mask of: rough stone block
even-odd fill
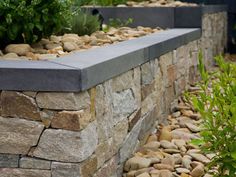
[[[94,177],[112,177],[116,172],[117,165],[118,161],[117,163],[117,158],[116,156],[114,157],[104,164],[104,166],[97,171],[94,175]]]
[[[8,119],[10,118],[4,118],[0,117],[0,153],[19,154],[27,154],[31,147],[36,145],[42,132],[44,128],[43,124],[38,122],[25,120],[23,119],[14,118]]]
[[[167,67],[167,78],[168,82],[167,80],[167,86],[169,86],[173,85],[174,81],[176,80],[177,74],[177,69],[176,65],[171,65]]]
[[[39,92],[36,97],[36,99],[37,103],[40,108],[56,110],[80,110],[86,108],[88,108],[90,105],[90,97],[87,91],[84,92],[76,93],[71,93],[53,92]]]
[[[80,169],[80,165],[75,163],[66,163],[56,162],[52,162],[52,168],[51,166],[52,176],[50,177],[81,177]]]
[[[83,163],[80,164],[80,171],[81,177],[92,177],[97,170],[98,161],[96,156],[93,156],[91,157],[83,162]]]
[[[20,168],[33,169],[37,169],[50,170],[51,168],[51,161],[50,161],[39,159],[28,157],[22,157],[20,160]]]
[[[9,154],[0,154],[0,168],[15,168],[13,167],[17,168],[18,166],[19,159],[19,155]]]
[[[49,170],[39,170],[23,169],[7,168],[0,168],[0,173],[1,177],[51,177],[51,171]]]
[[[77,131],[84,129],[87,125],[93,121],[95,117],[92,117],[92,116],[89,110],[82,110],[78,111],[62,111],[56,114],[53,118],[51,122],[51,127],[56,128],[68,130]]]
[[[140,119],[133,128],[127,136],[119,152],[120,162],[121,163],[125,162],[130,156],[132,154],[136,147],[136,145],[138,141],[139,132],[140,132],[143,119]]]
[[[112,94],[113,98],[113,103],[112,101],[113,109],[113,114],[114,124],[115,124],[120,121],[124,118],[126,118],[134,112],[138,108],[136,100],[134,97],[133,91],[130,89],[120,92],[116,92]]]
[[[89,124],[85,129],[80,132],[76,132],[64,130],[47,129],[43,133],[38,144],[38,145],[33,153],[33,157],[34,156],[45,159],[58,161],[69,162],[80,162],[88,158],[95,150],[98,143],[98,139],[96,127],[96,122],[92,122],[94,123]]]
[[[132,115],[128,117],[129,125],[129,130],[127,131],[131,131],[132,129],[140,119],[141,117],[141,109],[140,109],[136,111],[132,114]]]
[[[11,117],[18,117],[27,119],[32,120],[40,120],[40,112],[38,107],[34,99],[19,92],[9,91],[3,91],[1,94],[2,113],[2,116]]]

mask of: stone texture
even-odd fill
[[[31,49],[30,45],[26,44],[11,44],[7,46],[6,45],[5,52],[8,53],[16,53],[16,54],[21,56],[26,55],[29,51],[30,53],[32,49]]]
[[[137,170],[142,168],[146,168],[150,166],[152,161],[150,160],[152,159],[149,159],[141,157],[132,157],[134,158],[130,158],[125,164],[124,169],[126,171]]]
[[[148,62],[144,64],[141,67],[141,83],[142,85],[146,85],[151,84],[154,79],[155,72],[155,68],[153,64],[150,62]]]
[[[64,130],[59,130],[49,129],[45,130],[41,137],[38,145],[33,153],[34,156],[41,158],[58,161],[69,162],[80,162],[88,158],[95,150],[98,143],[98,138],[96,128],[96,124],[97,123],[93,122],[80,132],[75,132]]]
[[[51,161],[47,161],[45,160],[39,159],[28,157],[22,157],[20,160],[20,168],[33,169],[39,169],[50,170],[51,168]]]
[[[32,120],[40,120],[40,115],[39,110],[36,103],[34,99],[19,92],[9,91],[2,91],[1,97],[2,111],[2,115],[8,117],[18,117],[27,119]]]
[[[114,125],[114,122],[112,112],[112,94],[111,81],[108,81],[104,83],[104,84],[96,86],[97,93],[96,94],[95,104],[96,114],[96,118],[98,126],[97,128],[99,140],[99,142],[103,142],[110,138],[112,135],[112,129]]]
[[[82,176],[80,174],[80,166],[79,164],[71,163],[52,162],[52,168],[51,166],[52,176],[50,177],[78,177]]]
[[[117,151],[123,143],[128,133],[128,121],[125,117],[125,119],[118,123],[114,126],[113,134],[113,138],[115,151]]]
[[[0,154],[0,168],[15,168],[13,167],[17,168],[18,166],[19,159],[19,155],[7,154]]]
[[[120,158],[120,162],[122,163],[127,159],[128,159],[133,152],[135,150],[138,138],[139,133],[141,129],[142,121],[143,121],[142,119],[137,122],[137,123],[130,132],[127,136],[119,152]]]
[[[93,175],[97,170],[98,161],[96,156],[93,156],[91,157],[85,161],[80,165],[80,173],[82,177],[89,177],[93,176]]]
[[[94,116],[93,118],[89,110],[81,110],[79,111],[62,111],[56,114],[53,118],[51,122],[51,127],[56,128],[68,130],[77,131],[84,129],[88,124],[94,120]]]
[[[10,118],[4,118],[0,117],[0,153],[21,154],[27,154],[31,147],[36,145],[41,134],[44,128],[43,124],[42,124],[38,122],[30,121],[22,119],[13,118],[9,119]]]
[[[103,167],[98,170],[94,175],[93,177],[116,177],[117,162],[117,158],[116,156],[112,158],[107,162],[105,163]]]
[[[39,92],[36,96],[36,100],[39,107],[42,108],[56,110],[78,110],[89,107],[90,103],[90,98],[88,92],[75,93],[71,93],[53,92]]]
[[[47,170],[40,170],[24,169],[7,168],[0,168],[0,173],[1,177],[51,177],[51,171]]]
[[[112,101],[113,107],[113,114],[114,122],[115,124],[124,118],[126,118],[134,112],[137,108],[138,107],[136,101],[134,97],[133,91],[130,89],[119,92],[117,92],[113,93],[113,103]]]

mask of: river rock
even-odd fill
[[[32,51],[32,47],[31,49],[30,45],[26,44],[8,44],[10,45],[6,46],[5,51],[7,53],[16,53],[16,54],[21,56],[25,56],[26,54],[27,53]]]
[[[175,144],[170,142],[166,140],[161,140],[163,141],[160,141],[161,148],[162,147],[166,149],[178,149],[178,148]]]
[[[198,165],[198,166],[194,168],[190,174],[192,177],[202,177],[204,174],[204,166],[200,165]]]
[[[151,164],[151,160],[146,158],[140,157],[134,157],[130,159],[125,163],[125,165],[124,170],[127,171],[133,170],[137,170],[143,168],[149,167]]]

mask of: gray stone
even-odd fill
[[[7,154],[0,154],[0,168],[15,168],[13,167],[17,168],[18,166],[19,159],[19,155]]]
[[[31,147],[36,145],[41,134],[44,128],[43,124],[38,122],[15,118],[4,118],[0,117],[0,153],[21,154],[27,154]]]
[[[52,162],[52,177],[78,177],[82,176],[80,174],[80,165],[78,164],[68,163]]]
[[[20,160],[20,168],[35,169],[40,169],[49,170],[51,167],[51,162],[46,160],[39,159],[28,157],[22,157]]]
[[[150,63],[152,62],[148,62],[144,64],[141,67],[141,83],[142,85],[146,85],[151,84],[154,79],[155,68],[153,64]]]
[[[140,132],[143,119],[140,119],[133,128],[128,135],[125,140],[119,152],[120,158],[120,163],[122,163],[126,161],[128,159],[135,149],[137,145],[139,132]]]
[[[23,169],[7,168],[0,168],[0,176],[3,177],[51,177],[51,171],[49,170],[39,170]]]
[[[114,122],[115,124],[124,118],[126,118],[134,112],[137,108],[138,107],[136,101],[134,97],[133,91],[130,89],[126,90],[123,90],[125,91],[113,93],[113,114]]]
[[[95,105],[96,111],[97,128],[99,140],[99,142],[105,141],[111,137],[112,135],[112,130],[114,125],[112,113],[112,94],[111,83],[109,80],[102,85],[98,85],[96,88],[97,92],[96,93]]]
[[[125,73],[118,76],[112,79],[112,91],[115,92],[119,92],[123,90],[126,90],[132,88],[133,78],[133,71],[131,70],[127,72],[125,72]]]
[[[72,93],[53,92],[39,92],[36,97],[36,99],[37,103],[40,108],[50,109],[59,110],[79,110],[85,108],[87,108],[90,104],[90,98],[88,92]]]
[[[92,122],[94,123],[89,124],[85,129],[80,132],[76,132],[64,130],[59,130],[49,129],[45,130],[41,137],[38,145],[33,153],[34,156],[41,158],[52,160],[67,162],[80,162],[88,158],[95,151],[98,141],[98,137],[96,127],[96,122]]]

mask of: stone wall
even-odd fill
[[[198,78],[197,73],[197,55],[200,48],[207,58],[206,63],[212,63],[213,55],[223,51],[226,41],[226,36],[225,13],[205,15],[203,18],[203,33],[201,39],[189,43],[146,63],[86,91],[78,93],[58,92],[31,92],[1,91],[0,108],[0,176],[5,177],[19,176],[20,177],[120,177],[122,172],[124,162],[138,147],[144,143],[148,135],[158,123],[165,123],[167,118],[167,114],[177,98],[181,93],[184,90]]]

